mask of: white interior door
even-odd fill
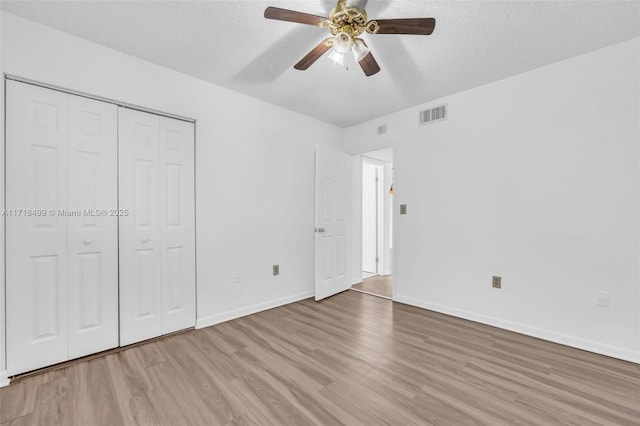
[[[160,116],[160,190],[162,298],[162,333],[164,334],[195,326],[195,229],[194,206],[194,124]]]
[[[6,210],[6,291],[7,371],[12,375],[68,360],[67,269],[67,218],[56,214],[57,210],[67,208],[67,95],[62,93],[12,81],[6,81]]]
[[[79,214],[68,216],[68,286],[69,320],[69,358],[76,358],[118,346],[118,252],[117,209],[117,106],[68,94],[68,209]]]
[[[120,272],[120,346],[126,345],[161,335],[162,325],[160,252],[161,248],[159,184],[159,148],[160,138],[159,125],[159,116],[119,107],[119,208],[130,213],[119,218]]]
[[[362,268],[363,272],[371,274],[378,274],[378,259],[379,259],[378,246],[378,166],[364,161],[362,170],[363,174],[362,197],[363,197],[362,212],[363,213],[362,222],[363,231],[362,236],[362,247],[363,251],[362,264]]]
[[[347,259],[346,240],[347,218],[349,217],[350,155],[319,145],[316,149],[316,184],[315,267],[315,300],[320,300],[347,289],[350,285],[347,278],[346,271]]]

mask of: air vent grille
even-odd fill
[[[385,124],[386,125],[382,125],[377,128],[377,134],[380,135],[385,134],[387,131],[387,125]]]
[[[425,110],[419,112],[419,124],[425,124],[430,123],[435,121],[439,121],[443,120],[447,118],[447,108],[446,104]]]

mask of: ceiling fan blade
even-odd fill
[[[436,22],[434,18],[403,18],[399,19],[388,19],[374,20],[379,24],[379,29],[375,34],[405,34],[426,35],[430,35],[434,30]]]
[[[319,16],[291,10],[274,7],[266,7],[264,14],[264,18],[299,23],[316,26],[322,26],[326,22],[328,18]]]
[[[332,38],[330,37],[322,41],[315,47],[297,63],[294,66],[295,69],[300,70],[306,70],[316,61],[327,51],[331,48],[332,44]]]
[[[366,76],[371,76],[375,74],[381,70],[377,62],[370,51],[364,58],[359,61],[359,63]]]

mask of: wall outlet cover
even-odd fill
[[[400,214],[402,215],[406,215],[407,213],[407,205],[405,204],[401,204],[400,207]]]
[[[492,279],[492,287],[494,288],[501,289],[501,277],[499,276],[493,276]]]
[[[275,276],[279,275],[279,265],[273,265],[272,272],[273,272],[273,276]]]

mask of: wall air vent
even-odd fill
[[[437,121],[446,120],[448,112],[447,109],[447,104],[443,105],[432,108],[426,110],[420,111],[419,116],[419,124],[425,124]]]
[[[386,125],[382,125],[377,128],[377,134],[380,135],[385,134],[387,131],[387,125],[385,124]]]

